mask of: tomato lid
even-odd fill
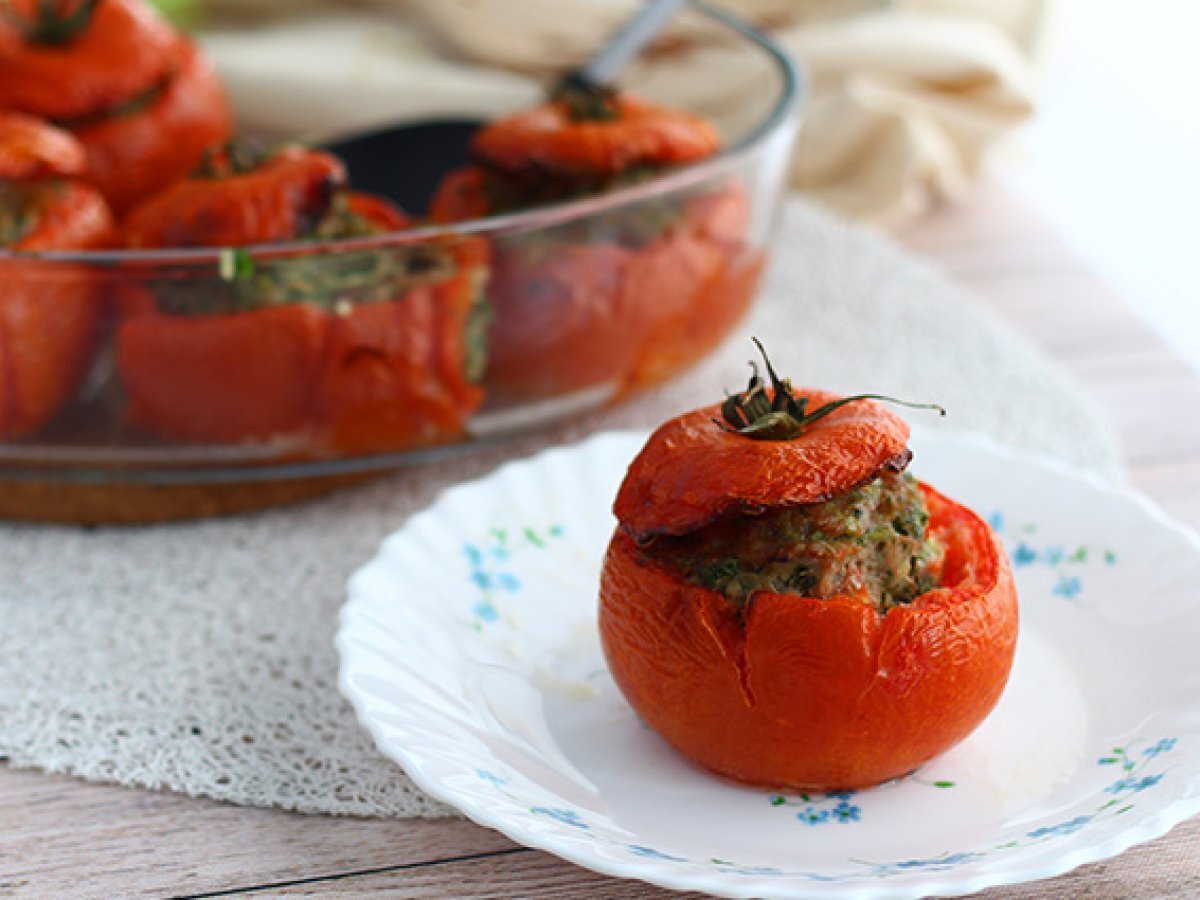
[[[0,18],[0,107],[16,109],[58,120],[69,120],[105,114],[152,89],[173,70],[181,39],[178,33],[149,4],[135,0],[81,0],[48,4],[34,0],[8,0],[6,15]]]
[[[262,153],[244,143],[235,141],[210,153],[201,172],[166,189],[134,209],[125,220],[125,243],[130,248],[208,246],[239,246],[295,239],[326,215],[337,192],[346,186],[346,171],[341,162],[331,155],[290,144],[270,153]]]
[[[868,481],[889,466],[900,470],[908,463],[908,425],[901,417],[868,399],[844,405],[807,426],[795,438],[763,441],[731,430],[722,423],[719,404],[695,410],[664,423],[651,437],[631,465],[613,507],[622,528],[636,540],[643,541],[660,534],[677,535],[693,531],[732,511],[754,512],[769,508],[824,502]],[[816,389],[795,390],[796,397],[807,397],[809,406],[815,409],[844,398]]]
[[[537,107],[516,113],[483,127],[471,141],[471,154],[476,163],[512,176],[575,178],[613,177],[642,166],[682,165],[710,156],[720,148],[721,138],[711,123],[693,113],[652,104],[623,93],[598,91],[575,94],[562,94]]]
[[[58,177],[71,177],[83,175],[87,168],[87,155],[82,145],[69,133],[34,117],[8,111],[0,111],[0,179],[15,181],[27,181]]]
[[[685,414],[660,426],[631,465],[613,508],[624,530],[640,542],[661,534],[677,535],[696,530],[729,511],[760,512],[769,508],[824,502],[871,480],[883,469],[902,471],[910,461],[908,423],[873,400],[884,400],[915,408],[945,410],[933,404],[916,404],[877,394],[862,394],[845,397],[817,389],[797,389],[777,375],[760,342],[753,340],[763,357],[770,384],[760,376],[756,365],[746,391],[727,396],[724,403]]]

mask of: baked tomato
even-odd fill
[[[117,360],[134,423],[164,437],[200,442],[280,441],[282,453],[339,454],[383,452],[444,441],[462,435],[468,416],[479,406],[477,326],[481,261],[467,242],[451,246],[422,245],[268,254],[260,259],[225,251],[233,265],[225,280],[184,283],[162,280],[125,302],[117,339]],[[127,246],[239,246],[252,243],[365,237],[408,227],[410,219],[384,199],[347,192],[342,164],[329,155],[291,146],[264,157],[238,145],[212,154],[202,175],[177,185],[137,209],[126,222]]]
[[[200,164],[206,148],[228,139],[232,131],[231,114],[225,92],[209,62],[193,43],[181,38],[173,55],[174,65],[169,76],[139,102],[104,116],[82,120],[72,129],[88,151],[92,180],[120,214],[186,176]]]
[[[90,160],[92,179],[118,214],[192,170],[206,147],[229,136],[232,124],[227,98],[213,71],[196,47],[140,0],[11,0],[0,23],[0,108],[15,109],[51,120],[73,132],[85,146]]]
[[[749,203],[744,189],[735,183],[722,190],[706,192],[683,200],[678,218],[633,253],[623,281],[622,309],[626,311],[625,339],[634,346],[624,387],[642,388],[659,383],[698,361],[716,346],[746,314],[755,295],[766,260],[765,252],[747,247],[744,240],[749,227]]]
[[[28,117],[0,113],[0,248],[12,252],[0,253],[0,278],[5,286],[0,296],[0,439],[22,438],[42,428],[70,400],[92,359],[102,312],[102,295],[93,277],[84,267],[63,263],[45,263],[30,255],[45,251],[84,250],[107,246],[113,239],[113,222],[105,201],[95,190],[70,178],[81,173],[86,162],[82,148],[66,133]]]
[[[498,402],[519,402],[604,386],[617,392],[662,381],[707,352],[747,310],[763,260],[744,251],[748,207],[742,187],[733,185],[684,197],[652,199],[536,233],[506,235],[495,242],[494,276],[487,292],[497,312],[490,335],[489,384]],[[429,213],[438,222],[459,221],[602,193],[710,155],[720,148],[719,136],[709,123],[688,113],[650,104],[625,94],[569,89],[542,106],[504,118],[481,129],[470,145],[474,165],[451,173],[438,188]]]
[[[559,179],[572,191],[582,184],[605,183],[640,168],[683,165],[707,157],[720,149],[720,138],[715,128],[704,119],[684,111],[651,104],[630,95],[603,90],[567,87],[545,104],[509,116],[481,129],[471,141],[472,160],[489,172],[500,173],[511,182],[536,187]]]
[[[329,154],[290,144],[269,154],[241,141],[210,149],[200,170],[135,208],[123,222],[124,243],[131,249],[158,247],[229,247],[294,240],[308,235],[330,211],[336,194],[346,188],[346,171],[341,161]]]
[[[895,415],[865,398],[840,398],[776,381],[773,391],[753,382],[748,393],[668,422],[655,433],[631,466],[614,506],[619,522],[603,565],[599,622],[603,648],[614,679],[633,708],[677,751],[708,770],[738,781],[776,788],[826,790],[862,788],[908,773],[966,737],[997,703],[1008,677],[1017,640],[1017,604],[1010,567],[997,538],[978,516],[904,473],[908,427]]]
[[[171,73],[179,39],[173,28],[142,0],[8,0],[4,16],[0,16],[0,108],[21,110],[51,120],[75,120],[117,108],[153,88]]]
[[[58,177],[69,178],[86,174],[88,163],[85,149],[69,133],[49,125],[41,119],[23,114],[0,110],[0,180],[12,182],[28,182]]]

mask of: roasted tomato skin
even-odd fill
[[[233,130],[229,102],[213,68],[194,44],[181,38],[174,54],[176,64],[154,101],[145,109],[134,113],[116,114],[73,130],[88,152],[92,179],[119,215],[187,176],[199,164],[207,147],[227,140]]]
[[[661,383],[710,352],[746,313],[756,291],[765,261],[764,253],[746,247],[745,237],[749,230],[749,201],[743,186],[733,185],[669,202],[679,206],[675,220],[648,239],[635,244],[616,237],[645,213],[635,208],[610,212],[606,223],[578,222],[584,227],[594,224],[596,234],[587,237],[564,232],[499,239],[488,294],[497,312],[491,329],[489,380],[494,401],[513,404],[607,385],[620,394]],[[451,172],[441,183],[429,209],[433,220],[446,223],[480,218],[494,213],[482,169],[470,167]]]
[[[309,307],[290,306],[238,314],[186,317],[158,313],[149,297],[141,315],[128,316],[118,329],[117,362],[128,397],[130,419],[151,431],[185,441],[226,443],[303,436],[310,424],[311,398],[325,356],[327,314]]]
[[[610,543],[602,573],[599,624],[604,653],[615,681],[638,714],[681,754],[704,768],[737,781],[775,788],[827,790],[864,788],[906,774],[965,738],[997,703],[1006,682],[1016,647],[1018,614],[1011,572],[1004,552],[986,524],[973,513],[922,484],[931,515],[931,533],[947,551],[941,587],[881,616],[871,606],[844,596],[825,600],[785,594],[758,593],[743,611],[712,590],[693,585],[652,558],[620,527]]]
[[[719,150],[721,139],[715,128],[708,121],[687,112],[655,105],[623,93],[614,97],[608,117],[593,121],[579,120],[565,100],[557,99],[507,117],[482,128],[471,141],[471,155],[476,163],[521,178],[550,176],[555,178],[582,179],[614,176],[641,165],[679,165],[697,161]]]
[[[88,162],[85,150],[70,134],[35,117],[15,112],[0,110],[0,179],[12,181],[33,181],[57,177],[77,177],[86,174]]]
[[[635,540],[644,541],[660,534],[684,534],[702,527],[726,512],[825,501],[871,479],[891,461],[905,454],[910,429],[904,419],[878,404],[869,401],[850,404],[811,424],[798,438],[787,441],[753,441],[728,430],[720,424],[720,405],[698,409],[670,420],[656,431],[631,465],[613,508],[622,526]],[[807,389],[796,392],[809,398],[810,410],[839,398],[826,391]]]
[[[103,312],[103,295],[95,278],[85,267],[67,263],[47,263],[20,255],[48,251],[87,250],[112,246],[114,224],[108,205],[96,190],[69,177],[82,173],[86,163],[84,151],[70,135],[36,119],[15,114],[0,114],[0,177],[15,192],[31,191],[35,206],[31,228],[7,248],[18,254],[0,260],[0,418],[0,440],[19,439],[38,432],[70,400],[93,357]]]
[[[118,215],[194,169],[207,145],[227,139],[233,126],[227,96],[203,54],[142,0],[101,0],[97,3],[11,0],[10,15],[0,21],[0,109],[13,109],[51,120],[72,132],[85,147],[90,163],[90,178]]]
[[[180,182],[135,208],[123,222],[124,241],[130,249],[161,247],[230,247],[295,240],[327,210],[332,194],[346,184],[345,166],[332,155],[292,145],[281,148],[252,171],[215,178],[194,177]]]
[[[203,443],[278,442],[282,454],[308,456],[345,455],[392,451],[442,442],[463,434],[468,417],[482,402],[482,390],[468,377],[468,323],[474,311],[481,256],[471,241],[445,249],[459,268],[446,278],[357,305],[328,307],[301,301],[231,313],[180,315],[161,310],[150,291],[137,291],[123,299],[123,319],[117,334],[117,364],[129,399],[129,419],[142,428],[165,438]],[[373,234],[409,228],[411,219],[385,199],[345,191],[345,170],[334,156],[289,146],[244,171],[234,166],[223,175],[182,182],[138,208],[126,221],[125,240],[131,246],[238,245],[304,239],[333,206],[334,197]],[[334,265],[336,249],[309,258],[314,265]]]
[[[170,72],[178,44],[178,35],[144,0],[101,0],[81,26],[67,40],[39,41],[35,30],[31,40],[13,19],[32,27],[41,16],[42,0],[10,0],[12,19],[0,19],[0,108],[15,109],[53,120],[71,120],[96,114],[117,106],[150,89]],[[62,12],[69,13],[71,4],[61,2]]]

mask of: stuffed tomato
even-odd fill
[[[72,132],[88,152],[91,179],[119,214],[195,168],[207,146],[227,138],[232,130],[228,100],[211,67],[196,46],[172,27],[145,0],[10,0],[0,21],[0,107],[43,117]]]
[[[0,248],[7,251],[0,260],[0,278],[4,286],[0,298],[0,439],[6,440],[30,436],[48,423],[71,400],[93,358],[103,313],[103,295],[94,275],[81,265],[40,262],[35,254],[47,251],[87,250],[108,246],[114,237],[111,213],[101,194],[79,180],[87,168],[86,152],[71,135],[30,116],[0,112]]]
[[[503,402],[534,400],[587,389],[625,390],[661,381],[708,352],[748,309],[762,266],[762,255],[745,249],[750,206],[742,185],[732,184],[659,196],[532,233],[512,232],[496,239],[489,297],[494,306],[488,379],[494,397]],[[471,143],[473,165],[447,176],[434,199],[430,216],[441,222],[461,221],[594,196],[637,184],[718,153],[722,142],[712,125],[696,115],[651,104],[626,94],[566,87],[544,105],[506,117],[481,129]]]
[[[344,250],[328,243],[310,253],[302,247],[259,257],[230,249],[252,244],[369,238],[405,228],[411,220],[384,200],[348,191],[343,165],[329,155],[292,146],[265,154],[240,144],[212,153],[203,170],[136,209],[125,222],[125,244],[130,247],[224,246],[228,268],[221,278],[172,280],[163,277],[123,301],[116,359],[134,424],[163,438],[200,443],[277,443],[282,453],[341,455],[388,452],[459,438],[480,401],[479,286],[483,261],[466,245],[383,245]]]
[[[977,515],[906,474],[908,428],[899,417],[867,398],[840,398],[822,391],[795,390],[773,376],[770,390],[756,376],[747,392],[672,420],[657,430],[631,466],[614,505],[619,524],[606,555],[601,583],[600,634],[613,678],[635,710],[678,752],[711,772],[757,786],[821,790],[861,788],[906,774],[965,738],[995,706],[1007,681],[1017,642],[1017,603],[1010,567],[996,536]]]

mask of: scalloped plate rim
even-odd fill
[[[650,430],[629,429],[599,432],[569,445],[548,447],[530,455],[506,461],[481,476],[443,488],[429,505],[414,514],[380,542],[375,555],[353,572],[347,584],[348,598],[339,610],[338,629],[334,642],[339,658],[337,687],[353,708],[357,721],[371,736],[379,752],[396,762],[419,788],[476,824],[499,832],[518,845],[548,853],[589,870],[618,878],[633,878],[668,889],[703,892],[733,898],[790,898],[830,894],[826,891],[798,892],[776,880],[739,874],[736,879],[665,870],[652,859],[609,860],[554,843],[552,834],[544,836],[491,816],[479,803],[426,776],[418,761],[405,758],[404,750],[392,751],[385,733],[356,700],[346,661],[350,641],[346,630],[358,602],[354,583],[359,574],[380,562],[384,546],[417,517],[441,505],[453,493],[474,489],[501,476],[507,470],[537,465],[550,456],[579,453],[589,446],[605,442],[646,441]],[[950,883],[943,878],[899,883],[846,881],[835,886],[837,893],[874,900],[890,897],[933,896],[961,896],[994,887],[1038,881],[1068,873],[1084,865],[1112,858],[1139,844],[1155,840],[1188,819],[1200,814],[1200,796],[1176,798],[1107,839],[1060,855],[1046,864],[1018,870],[990,870],[986,863],[977,875],[955,872],[958,878]],[[1178,534],[1200,554],[1200,532],[1168,515],[1143,492],[1130,485],[1105,478],[1052,457],[1016,449],[982,433],[913,427],[913,436],[926,440],[951,440],[985,449],[992,454],[1055,472],[1101,492],[1134,503],[1161,526]]]

